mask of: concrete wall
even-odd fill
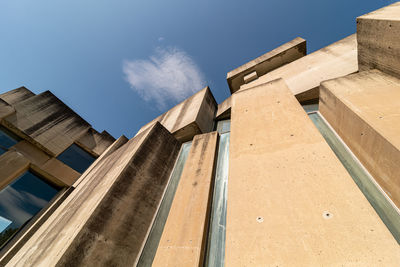
[[[393,237],[306,114],[292,93],[282,80],[277,80],[234,93],[232,103],[227,214],[226,243],[226,266],[339,266],[346,265],[371,266],[396,266],[400,260],[400,248]]]
[[[254,81],[241,87],[241,89],[249,88],[270,81],[280,78],[284,79],[290,90],[297,98],[301,102],[309,101],[314,99],[318,99],[319,90],[319,86],[322,81],[347,75],[358,71],[357,54],[357,43],[355,34],[350,36],[328,46],[290,63],[268,73]]]
[[[259,57],[255,59],[250,61],[243,65],[227,73],[227,80],[231,93],[233,93],[239,90],[240,86],[247,83],[244,78],[249,74],[254,73],[255,78],[259,77],[273,70],[286,64],[296,60],[306,55],[306,41],[302,38],[298,37],[290,41]]]
[[[321,95],[319,108],[321,113],[372,175],[399,208],[400,206],[400,118],[399,114],[400,108],[400,80],[376,70],[371,70],[321,83]]]
[[[144,126],[138,131],[138,134],[150,127],[156,122],[159,122],[175,136],[179,141],[184,142],[191,140],[195,135],[212,131],[213,127],[213,120],[217,108],[217,104],[209,88],[206,87],[182,102]]]
[[[91,265],[114,266],[121,266],[134,265],[143,246],[175,160],[181,144],[160,124],[156,124],[140,134],[108,156],[93,168],[79,185],[8,263],[8,266],[55,266],[86,266]]]
[[[398,2],[380,9],[357,18],[357,30],[358,52],[358,62],[360,70],[377,69],[400,78],[400,2]]]
[[[204,134],[195,136],[172,204],[158,247],[152,266],[203,266],[205,249],[207,241],[207,233],[213,183],[217,144],[219,134],[216,132]]]

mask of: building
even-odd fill
[[[357,33],[310,54],[306,55],[306,41],[298,37],[226,74],[231,96],[218,105],[209,88],[205,88],[147,124],[130,140],[123,136],[116,140],[106,132],[99,133],[80,117],[48,91],[37,95],[22,87],[0,95],[0,186],[1,266],[309,266],[399,266],[400,260],[400,2],[357,18]]]

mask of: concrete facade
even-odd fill
[[[49,91],[36,95],[24,86],[0,95],[0,222],[10,220],[19,210],[3,197],[28,171],[51,187],[43,190],[56,191],[29,220],[17,229],[3,228],[0,233],[0,266],[279,266],[398,266],[400,261],[400,119],[400,80],[398,68],[400,61],[398,26],[400,4],[396,4],[357,18],[357,33],[306,56],[306,40],[297,38],[226,74],[231,95],[217,105],[210,88],[206,87],[146,124],[130,140],[124,136],[115,139],[105,131],[99,132]],[[76,172],[71,161],[61,159],[72,147],[82,154],[71,154],[72,159],[89,160],[91,165]],[[34,202],[28,192],[22,191],[18,199]]]

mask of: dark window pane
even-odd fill
[[[80,173],[82,173],[94,162],[95,158],[91,155],[82,149],[78,146],[74,144],[73,144],[61,154],[57,157],[58,159],[75,170]]]
[[[17,136],[13,134],[9,131],[3,127],[0,127],[0,155],[6,152],[8,148],[12,147],[14,145],[20,140]]]
[[[32,173],[30,172],[26,172],[21,176],[2,190],[0,192],[0,246],[2,245],[27,222],[43,208],[47,205],[50,200],[58,193],[59,189],[49,184]]]

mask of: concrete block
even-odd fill
[[[212,131],[213,127],[213,121],[217,107],[217,104],[208,86],[163,114],[141,128],[138,132],[138,134],[150,127],[156,122],[159,122],[175,136],[179,141],[184,142],[191,140],[195,135]]]
[[[286,64],[296,60],[306,55],[306,40],[298,37],[263,55],[231,71],[227,75],[227,80],[231,93],[233,93],[239,90],[240,86],[246,83],[244,77],[249,74],[255,72],[259,77],[273,70]]]
[[[400,206],[400,124],[400,80],[377,70],[371,70],[328,81],[322,83],[319,109],[321,113],[367,169],[399,208]]]
[[[371,69],[377,69],[394,76],[400,77],[400,2],[398,2],[357,18],[357,31],[358,53],[358,62],[360,71]]]
[[[47,161],[47,162],[40,166],[37,166],[41,169],[39,170],[46,173],[45,177],[47,178],[57,185],[65,187],[66,186],[71,186],[81,175],[81,174],[73,169],[62,162],[55,158],[51,158],[51,159]]]
[[[285,83],[281,79],[240,91],[233,95],[232,104],[230,145],[229,158],[229,171],[226,236],[226,266],[319,266],[355,264],[361,266],[396,266],[400,260],[400,248],[391,234],[311,121]]]
[[[8,151],[0,156],[0,190],[4,188],[11,182],[16,178],[23,173],[28,170],[30,162],[21,154],[15,151]]]
[[[6,102],[4,100],[0,99],[0,121],[3,118],[8,116],[14,113],[15,111],[15,109],[10,105]]]
[[[208,222],[213,184],[214,167],[219,133],[214,132],[195,136],[173,201],[158,247],[152,266],[203,266],[205,246],[207,242],[207,234]]]
[[[32,143],[38,146],[51,156],[56,156],[62,152],[90,128],[90,125],[49,91],[47,91],[38,95],[30,97],[21,102],[16,103],[14,106],[16,113],[5,118],[2,123],[12,130]]]
[[[357,54],[357,43],[355,34],[350,36],[328,46],[274,70],[260,77],[251,83],[240,86],[242,90],[277,79],[282,78],[292,92],[300,102],[305,102],[318,99],[319,91],[319,86],[322,81],[347,75],[358,71]]]
[[[230,117],[231,111],[231,101],[232,97],[230,96],[221,103],[218,106],[217,112],[216,115],[216,120],[226,119]]]
[[[16,151],[21,154],[33,164],[40,166],[46,163],[50,158],[48,155],[30,143],[24,140],[22,140],[16,144],[11,148],[9,149]]]
[[[137,261],[149,231],[180,147],[180,143],[160,124],[156,124],[135,137],[115,151],[94,167],[81,182],[78,186],[14,256],[6,266],[22,266],[26,265],[45,266],[89,266],[93,265],[108,266],[122,266],[135,265]]]
[[[89,152],[95,155],[96,157],[102,154],[107,148],[109,146],[115,141],[115,138],[111,136],[108,132],[104,131],[101,133],[97,132],[94,128],[90,128],[87,132],[78,139],[75,141],[82,147],[86,149],[84,150],[91,151]]]
[[[16,89],[12,90],[11,90],[2,94],[0,94],[0,99],[4,100],[6,102],[10,105],[12,106],[29,98],[35,96],[35,94],[28,89],[23,86]]]

